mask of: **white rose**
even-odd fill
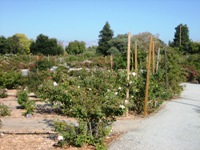
[[[58,136],[57,140],[58,138],[58,141],[63,141],[64,140],[63,136]]]
[[[125,109],[125,106],[123,105],[118,106],[122,109]]]

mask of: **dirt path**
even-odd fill
[[[130,128],[130,130],[120,138],[116,141],[111,144],[109,148],[111,150],[160,150],[199,150],[200,148],[200,85],[192,84],[186,84],[186,87],[181,96],[181,98],[167,102],[161,110],[145,119],[135,122],[135,128]],[[132,123],[134,124],[134,120]]]

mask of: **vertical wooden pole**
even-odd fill
[[[181,31],[182,33],[181,28],[181,24],[180,26],[180,30],[179,37],[180,35],[179,40],[179,45],[181,48],[181,37],[182,39],[181,34],[182,34]]]
[[[136,78],[138,78],[138,63],[137,56],[138,58],[137,49],[137,42],[135,40],[135,68]]]
[[[131,69],[133,72],[134,68],[134,49],[132,52],[132,69]]]
[[[38,66],[39,56],[37,54],[36,58],[37,56],[37,74],[38,72]]]
[[[113,60],[113,55],[111,53],[110,58],[110,68],[112,72]]]
[[[105,64],[105,67],[107,62],[106,61],[106,56],[104,56],[104,60]]]
[[[154,44],[156,43],[152,42],[152,74],[155,74],[155,55]]]
[[[160,47],[158,50],[157,61],[156,68],[156,72],[158,72],[159,65],[160,57]]]
[[[149,85],[150,71],[151,58],[152,44],[152,36],[150,36],[150,40],[149,49],[147,61],[147,70],[146,85],[145,94],[144,109],[144,116],[147,116],[148,106],[148,93]]]
[[[129,79],[130,71],[130,39],[131,35],[129,31],[128,36],[128,44],[127,57],[127,81],[129,81],[130,77]],[[127,86],[126,99],[127,100],[129,101],[129,89]],[[127,118],[128,116],[128,109],[127,107],[126,116]]]
[[[166,48],[164,49],[165,53],[164,59],[165,65],[165,71],[166,83],[165,84],[167,90],[168,88],[168,81],[167,68],[167,53]]]

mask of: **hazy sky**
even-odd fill
[[[189,25],[190,37],[193,41],[200,41],[200,0],[0,0],[0,35],[11,36],[17,33],[24,33],[29,38],[35,39],[41,33],[42,33],[50,37],[54,37],[59,40],[70,41],[76,40],[91,41],[98,41],[99,32],[103,27],[107,20],[110,24],[115,36],[119,34],[123,34],[130,32],[133,34],[137,34],[143,32],[150,32],[154,34],[159,34],[160,39],[167,43],[169,40],[173,40],[175,30],[174,28],[181,23]]]

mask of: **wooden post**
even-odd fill
[[[127,81],[129,81],[130,77],[129,79],[130,71],[130,39],[131,35],[129,31],[128,36],[128,44],[127,57]],[[129,89],[127,86],[126,99],[127,100],[129,101]],[[128,116],[128,109],[127,107],[126,116],[127,118]]]
[[[159,65],[160,57],[160,47],[158,50],[157,61],[156,68],[156,72],[158,72]]]
[[[168,81],[167,68],[167,53],[166,48],[164,49],[165,53],[164,59],[165,65],[165,71],[166,83],[165,84],[167,90],[168,88]]]
[[[131,69],[133,72],[134,68],[134,49],[132,52],[132,69]]]
[[[107,58],[108,57],[104,56],[105,64],[104,68],[105,66],[107,69],[107,64],[106,66],[107,62]]]
[[[138,63],[137,56],[138,58],[137,51],[137,42],[135,40],[135,67],[136,79],[138,78]]]
[[[113,60],[113,55],[111,53],[110,58],[110,64],[111,68],[110,66],[112,72]]]
[[[180,35],[179,40],[179,45],[181,48],[181,33],[182,35],[181,31],[182,33],[181,28],[181,24],[180,26],[180,30],[179,37]]]
[[[39,56],[37,54],[37,74],[38,72],[38,66]]]
[[[152,74],[155,74],[155,55],[154,44],[156,43],[152,42]]]
[[[147,58],[148,56],[147,61],[147,70],[146,85],[145,94],[144,109],[144,116],[147,116],[148,106],[148,93],[149,85],[150,71],[151,58],[152,44],[152,36],[150,36],[150,40],[149,49],[148,55]]]

